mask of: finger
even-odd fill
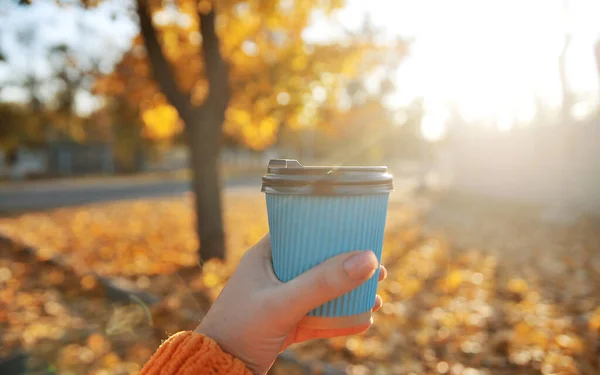
[[[232,277],[240,274],[245,283],[254,282],[254,289],[259,290],[266,289],[281,284],[274,272],[272,265],[272,256],[271,249],[270,234],[267,232],[257,243],[244,253],[242,258]]]
[[[279,352],[280,353],[282,352],[288,347],[296,342],[297,329],[294,329],[286,338]]]
[[[378,311],[382,306],[383,305],[383,301],[380,295],[377,295],[376,298],[375,303],[372,310],[374,312]]]
[[[264,255],[271,257],[271,249],[270,232],[267,232],[252,248],[252,249],[256,249],[255,251],[259,252]]]
[[[244,253],[241,262],[259,262],[265,259],[271,260],[271,249],[270,234],[268,231],[258,242]]]
[[[339,255],[329,259],[286,283],[280,285],[277,292],[280,302],[284,303],[291,319],[297,320],[313,309],[350,291],[369,279],[375,272],[379,266],[378,261],[374,253],[370,251],[356,251]]]
[[[380,269],[378,281],[380,282],[386,279],[388,275],[388,272],[384,265],[380,265]]]

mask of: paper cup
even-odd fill
[[[263,190],[266,196],[274,272],[281,281],[287,282],[333,256],[357,250],[372,250],[381,263],[382,248],[389,194],[392,189],[392,176],[387,173],[385,167],[303,167],[295,160],[277,160],[270,163],[267,175],[263,179]],[[372,308],[375,302],[379,269],[371,278],[355,289],[309,312],[306,318],[301,321],[301,325],[319,329],[344,328],[362,325],[370,321]]]

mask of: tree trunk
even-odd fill
[[[219,176],[219,159],[220,119],[202,118],[196,115],[186,121],[186,130],[190,153],[190,166],[192,170],[192,188],[195,194],[196,226],[200,244],[199,255],[200,261],[205,261],[214,258],[225,260],[225,244],[221,202],[221,182]],[[217,131],[206,131],[212,129],[217,129]]]
[[[201,261],[213,258],[225,259],[225,248],[220,195],[220,184],[218,172],[218,162],[221,132],[229,97],[228,78],[228,68],[220,53],[220,44],[215,25],[216,15],[214,9],[205,14],[199,11],[200,31],[202,38],[202,47],[200,52],[205,64],[205,75],[208,82],[209,92],[203,104],[193,106],[190,93],[180,90],[167,59],[163,53],[154,28],[148,6],[145,0],[137,0],[137,10],[140,20],[140,27],[153,75],[166,98],[175,108],[185,125],[190,153],[190,165],[193,174],[192,187],[195,193],[195,201],[197,221],[197,229],[200,245],[198,256]]]

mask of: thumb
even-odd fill
[[[282,284],[279,291],[282,301],[287,301],[288,313],[299,319],[313,309],[350,291],[369,279],[379,267],[378,259],[372,251],[355,251],[336,256],[327,260],[286,283]]]

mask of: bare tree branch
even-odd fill
[[[599,38],[594,45],[594,54],[596,62],[598,75],[599,83],[599,90],[600,88],[600,38]]]
[[[184,111],[179,115],[185,119],[189,114],[191,110],[191,103],[189,95],[181,91],[178,86],[169,64],[162,50],[153,24],[146,0],[137,0],[137,12],[139,17],[142,36],[154,77],[169,102],[179,111]]]
[[[200,26],[200,32],[202,36],[202,50],[205,63],[205,72],[209,87],[209,93],[205,105],[209,111],[218,111],[224,114],[228,104],[230,94],[228,84],[228,68],[221,55],[219,46],[220,44],[218,36],[216,33],[215,22],[216,16],[214,10],[206,14],[199,12]]]

